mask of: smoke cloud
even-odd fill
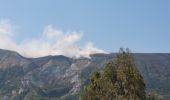
[[[58,29],[51,25],[46,26],[43,31],[40,37],[36,38],[33,38],[27,41],[25,40],[23,40],[23,42],[18,43],[13,39],[13,35],[14,37],[16,31],[15,28],[16,26],[13,24],[8,20],[1,20],[0,23],[0,48],[3,49],[11,50],[19,52],[22,55],[28,57],[40,57],[50,55],[64,55],[70,57],[79,57],[83,56],[85,57],[89,57],[90,54],[97,53],[104,53],[106,52],[102,50],[94,47],[92,42],[87,42],[85,45],[81,46],[80,46],[79,42],[80,42],[83,35],[83,33],[79,32],[63,32],[63,31]]]

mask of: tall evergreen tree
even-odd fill
[[[119,53],[116,56],[115,61],[114,59],[114,64],[116,68],[115,67],[116,71],[116,77],[117,81],[116,79],[115,86],[116,84],[118,88],[117,89],[118,93],[117,95],[119,99],[120,97],[120,100],[144,100],[146,99],[145,95],[146,97],[145,88],[145,84],[142,77],[137,69],[136,64],[135,66],[134,60],[132,55],[129,51],[128,48],[125,52],[123,49],[120,49]]]
[[[146,99],[145,86],[143,79],[136,67],[132,54],[129,51],[129,50],[124,51],[123,49],[120,49],[119,54],[118,52],[114,60],[106,65],[104,70],[102,74],[99,72],[94,72],[91,79],[91,84],[87,87],[83,96],[82,95],[82,100],[144,100]]]
[[[95,70],[92,75],[91,80],[91,84],[87,87],[85,88],[85,92],[86,92],[82,97],[81,99],[86,100],[99,100],[99,93],[100,89],[99,91],[100,87],[99,82],[101,76],[100,72],[99,72]]]

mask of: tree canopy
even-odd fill
[[[104,72],[100,72],[95,70],[91,78],[91,84],[85,88],[85,92],[82,96],[81,99],[84,100],[146,100],[145,85],[143,78],[137,68],[133,58],[132,53],[130,53],[128,49],[126,50],[120,49],[113,61],[112,61],[107,64],[106,65],[103,71]]]

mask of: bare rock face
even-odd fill
[[[60,99],[67,100],[65,99],[73,100],[78,99],[82,91],[83,87],[89,83],[89,79],[94,69],[98,69],[102,71],[106,63],[114,59],[114,54],[94,54],[89,58],[85,58],[81,57],[76,59],[63,56],[49,56],[38,58],[27,58],[23,57],[17,53],[12,51],[2,50],[0,48],[0,100],[34,100],[38,99],[43,100]],[[133,54],[135,58],[135,61],[138,66],[138,68],[144,78],[146,85],[148,91],[152,90],[156,90],[168,100],[170,94],[167,92],[170,91],[170,54]]]

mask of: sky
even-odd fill
[[[7,49],[16,51],[26,56],[38,57],[42,56],[51,55],[64,55],[72,57],[73,56],[87,56],[92,53],[104,53],[117,52],[120,47],[129,48],[132,52],[143,53],[170,53],[170,45],[169,47],[170,39],[170,0],[0,0],[0,49]]]

